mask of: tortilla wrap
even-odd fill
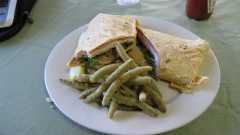
[[[118,43],[131,42],[136,42],[136,40],[137,30],[136,32],[137,21],[134,17],[128,16],[113,15],[105,14],[100,13],[94,18],[89,22],[87,29],[84,33],[82,33],[79,39],[78,44],[78,45],[73,56],[69,62],[68,65],[70,67],[77,65],[78,65],[78,58],[82,56],[83,54],[88,56],[89,57],[93,57],[100,54],[105,52],[112,48],[113,48],[117,41]]]
[[[160,76],[159,74],[160,79],[170,82],[170,86],[171,86],[180,90],[185,90],[190,89],[196,86],[201,84],[207,80],[207,77],[201,76],[200,73],[201,66],[209,50],[209,46],[207,42],[203,40],[200,39],[196,40],[189,40],[178,37],[149,29],[143,28],[138,27],[156,48],[158,51],[160,55],[161,60],[160,63]]]

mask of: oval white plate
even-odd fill
[[[108,119],[107,115],[107,110],[103,108],[99,108],[82,102],[79,98],[79,92],[60,83],[59,78],[67,77],[68,71],[66,64],[67,62],[74,52],[79,35],[86,29],[86,25],[85,25],[68,34],[63,40],[58,43],[49,56],[45,66],[45,82],[48,93],[50,97],[60,111],[73,121],[86,127],[101,132],[115,134],[149,134],[162,133],[182,126],[190,122],[195,119],[204,112],[213,101],[218,91],[220,83],[220,71],[218,62],[213,52],[210,51],[203,70],[203,74],[209,76],[209,83],[199,88],[200,90],[192,94],[182,94],[178,95],[175,91],[170,89],[167,84],[163,82],[159,82],[162,91],[165,99],[168,102],[167,107],[167,113],[163,114],[156,118],[152,118],[140,112],[117,112],[116,115],[115,120]],[[143,26],[157,30],[188,39],[197,39],[199,37],[191,32],[175,24],[169,22],[147,17],[138,17]]]

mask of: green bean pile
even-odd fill
[[[123,63],[115,63],[107,65],[99,69],[92,74],[83,74],[76,78],[72,80],[68,80],[60,79],[61,82],[74,88],[81,91],[80,99],[87,103],[96,103],[104,107],[108,107],[108,116],[111,120],[114,116],[114,115],[117,110],[131,111],[135,111],[137,110],[142,111],[152,117],[157,117],[161,112],[166,113],[166,106],[162,98],[162,94],[160,92],[155,80],[148,73],[153,70],[151,66],[138,66],[134,61],[127,53],[123,46],[118,43],[115,47],[117,52]]]

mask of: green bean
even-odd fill
[[[146,65],[146,61],[143,54],[140,50],[136,45],[133,45],[133,46],[130,51],[128,51],[129,58],[130,56],[133,60],[134,58],[135,63],[142,66]]]
[[[160,111],[162,112],[166,112],[166,106],[163,100],[162,99],[161,95],[150,87],[148,86],[144,86],[144,90],[146,90],[146,91],[150,96],[151,97],[153,98],[154,102],[157,106]]]
[[[157,87],[157,82],[152,78],[148,76],[144,76],[142,77],[137,77],[129,82],[130,84],[135,85],[145,85],[149,86],[154,90],[159,93],[159,94],[162,98],[162,95],[160,91],[159,90],[158,85]]]
[[[147,98],[145,102],[151,106],[156,107],[156,105],[153,100],[150,96],[147,96]]]
[[[115,70],[117,69],[117,67],[121,64],[111,64],[106,66],[105,66],[96,71],[95,73],[90,76],[90,81],[92,82],[96,82],[100,80],[102,78],[104,78],[102,77],[111,73]]]
[[[125,73],[121,76],[115,81],[113,82],[107,90],[103,98],[102,103],[104,106],[109,104],[110,101],[112,97],[117,90],[118,88],[119,90],[120,85],[124,83],[129,80],[134,78],[140,74],[148,72],[152,70],[152,67],[148,66],[143,66],[141,67],[137,67],[133,69],[132,69]]]
[[[113,98],[118,104],[124,105],[132,107],[136,107],[137,105],[137,100],[135,98],[129,97],[124,96],[118,93],[116,93]]]
[[[96,90],[95,86],[94,88],[91,88],[87,89],[81,93],[80,98],[80,99],[84,99],[94,91]]]
[[[106,80],[106,84],[110,85],[111,83],[124,73],[128,71],[130,68],[131,70],[131,67],[134,63],[133,59],[130,59],[128,60],[121,65],[120,64],[119,68],[116,69]]]
[[[118,54],[123,61],[126,61],[130,59],[130,58],[121,44],[116,44],[118,45],[115,45],[116,50]]]
[[[160,112],[156,109],[155,109],[146,103],[144,102],[140,102],[135,99],[136,98],[125,97],[119,94],[116,94],[114,97],[114,98],[118,104],[120,104],[132,107],[138,107],[145,113],[153,117],[154,117],[158,116]]]
[[[151,77],[147,76],[143,76],[141,77],[137,77],[129,82],[132,84],[135,85],[147,85],[151,84]]]
[[[73,78],[73,80],[80,82],[82,82],[85,83],[83,82],[90,83],[89,76],[88,74],[82,74],[78,76]]]
[[[145,113],[153,117],[157,117],[160,113],[158,110],[152,107],[146,103],[144,102],[139,102],[138,105],[139,108]]]
[[[102,106],[101,102],[101,98],[97,98],[93,100],[95,101],[94,102],[100,107]]]
[[[104,106],[108,105],[112,97],[117,90],[117,88],[118,90],[121,84],[122,83],[118,80],[117,80],[113,82],[107,90],[103,97],[102,104]]]
[[[108,113],[108,116],[111,120],[113,118],[114,114],[116,111],[118,107],[118,103],[117,105],[116,101],[112,100],[114,101],[111,101],[111,102]]]
[[[131,59],[128,60],[119,66],[111,75],[107,77],[106,81],[101,84],[97,89],[97,90],[88,96],[87,97],[85,100],[87,102],[91,102],[96,98],[100,97],[100,96],[109,86],[110,85],[111,85],[114,80],[115,80],[121,75],[127,71],[131,68],[131,65],[135,62]]]
[[[124,48],[121,44],[117,44],[116,46],[115,44],[116,50],[117,52],[120,57],[123,61],[126,61],[132,58],[130,57],[129,56]],[[134,65],[133,63],[132,67],[137,67],[137,65],[134,61]]]
[[[133,69],[132,69],[125,73],[117,79],[119,80],[123,83],[127,82],[127,81],[136,77],[144,73],[147,73],[152,70],[152,67],[150,66],[140,66],[142,67],[137,67]]]
[[[132,97],[137,97],[136,93],[131,89],[125,85],[121,85],[122,90],[120,92],[124,93],[122,94],[124,95]]]
[[[60,79],[60,83],[61,82],[64,84],[76,89],[80,91],[82,91],[88,88],[89,88],[89,84],[87,83],[82,83],[75,81],[77,80],[72,80]]]
[[[118,106],[118,110],[125,111],[138,111],[141,110],[137,107],[131,106],[121,105],[123,104],[119,105]]]
[[[86,97],[84,101],[88,103],[93,101],[97,98],[101,96],[101,95],[104,90],[104,86],[105,88],[104,83],[103,83],[97,88],[98,89]]]
[[[132,48],[137,44],[131,44],[133,45],[129,45],[125,50],[127,52],[132,50]]]

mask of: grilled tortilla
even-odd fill
[[[125,43],[129,43],[130,44],[136,42],[136,38],[137,30],[136,32],[137,21],[134,17],[128,16],[111,15],[107,14],[101,14],[103,13],[96,15],[96,17],[92,19],[88,25],[87,30],[83,33],[81,35],[78,42],[78,45],[74,54],[68,64],[69,68],[80,64],[78,59],[84,55],[88,56],[89,57],[93,57],[95,56],[106,52],[112,48],[116,45],[116,42],[121,44]]]
[[[202,76],[200,74],[200,69],[204,59],[209,49],[208,43],[205,41],[200,39],[198,40],[190,40],[184,39],[163,33],[156,31],[150,30],[152,29],[141,28],[137,28],[141,29],[144,34],[148,39],[157,49],[160,54],[161,61],[160,62],[160,79],[170,82],[170,86],[178,89],[179,90],[183,91],[183,92],[203,83],[207,78],[208,77]]]

